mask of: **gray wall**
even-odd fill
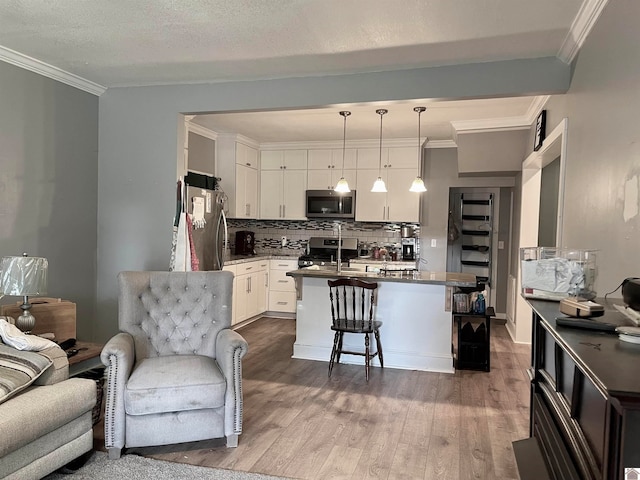
[[[99,142],[98,262],[97,303],[98,312],[97,339],[104,339],[117,331],[117,272],[129,269],[167,269],[171,242],[171,230],[174,200],[179,113],[189,113],[254,109],[300,108],[351,102],[384,101],[420,98],[454,98],[520,94],[534,92],[564,92],[568,87],[570,68],[556,59],[544,58],[402,71],[205,85],[166,86],[110,89],[100,97]]]
[[[96,96],[0,61],[0,226],[0,256],[27,254],[46,257],[49,262],[49,288],[47,296],[67,299],[77,303],[78,336],[87,339],[92,337],[92,323],[95,315],[97,216],[98,100]],[[19,301],[17,297],[4,297],[3,303]]]
[[[640,175],[640,130],[638,126],[638,113],[640,106],[640,33],[637,20],[640,16],[640,2],[615,0],[609,2],[585,43],[575,63],[572,84],[567,96],[553,97],[546,105],[548,116],[547,132],[551,131],[564,117],[568,117],[568,134],[563,233],[564,246],[575,248],[594,248],[599,250],[597,259],[599,272],[595,290],[601,295],[613,289],[626,277],[640,275],[640,256],[637,251],[640,244],[640,215],[626,220],[623,216],[626,181],[638,182]],[[635,207],[640,207],[636,198]]]

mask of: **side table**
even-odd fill
[[[490,371],[490,337],[491,317],[495,316],[494,307],[487,307],[485,314],[463,313],[453,313],[453,318],[457,325],[457,339],[458,343],[456,368],[460,369]]]
[[[69,358],[69,377],[78,377],[87,378],[95,381],[97,389],[97,401],[92,413],[93,426],[97,424],[100,418],[103,394],[103,380],[105,368],[100,359],[100,356],[103,346],[102,344],[81,341],[77,341],[74,347],[68,350],[78,349],[78,353]]]
[[[101,352],[104,345],[95,343],[81,341],[77,341],[75,345],[70,350],[76,349],[79,350],[77,354],[69,357],[69,376],[74,377],[98,368],[104,368],[100,359]]]

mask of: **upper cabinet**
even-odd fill
[[[236,135],[219,135],[218,140],[217,176],[221,178],[221,186],[228,198],[228,214],[230,218],[243,218],[254,219],[258,218],[258,149],[250,145],[248,141],[240,141]]]
[[[380,149],[370,148],[358,149],[357,162],[358,166],[356,188],[357,192],[356,201],[356,221],[414,222],[418,223],[420,219],[420,207],[421,195],[409,191],[411,184],[418,172],[418,156],[416,147],[391,147],[382,149],[382,162],[380,162]],[[379,175],[384,180],[387,188],[387,193],[375,193],[370,191]]]
[[[342,176],[343,153],[343,149],[316,149],[308,151],[307,189],[316,190],[333,189]],[[351,188],[355,188],[357,159],[357,149],[346,149],[344,157],[344,176]]]
[[[305,212],[305,192],[307,188],[307,150],[266,150],[261,152],[260,157],[261,168],[260,175],[260,219],[285,219],[300,220],[306,219]]]

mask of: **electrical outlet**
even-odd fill
[[[281,239],[281,243],[282,247],[285,247],[287,243],[287,238],[286,236],[282,236]]]
[[[431,247],[437,247],[437,241],[434,237],[434,239],[431,239]]]

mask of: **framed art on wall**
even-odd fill
[[[533,147],[534,151],[538,151],[541,147],[546,134],[545,130],[546,124],[546,110],[542,110],[538,116],[536,120],[534,140],[534,145]]]

